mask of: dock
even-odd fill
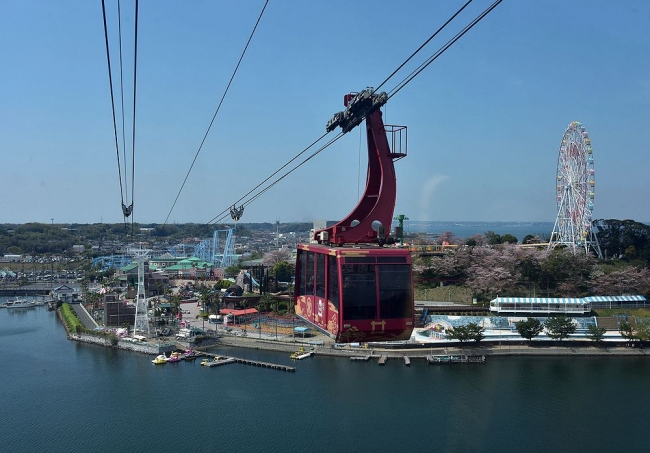
[[[278,370],[291,372],[295,372],[296,368],[289,366],[260,361],[241,358],[235,357],[219,356],[215,354],[203,353],[205,356],[212,357],[222,357],[223,359],[216,363],[224,361],[231,360],[227,363],[238,363],[255,366],[274,369]],[[208,366],[216,366],[214,365],[205,365]]]
[[[370,358],[370,354],[363,356],[351,356],[350,359],[352,361],[368,361]]]
[[[403,355],[403,359],[406,366],[410,366],[410,359],[409,357],[405,355],[404,357]]]
[[[306,350],[302,347],[300,347],[299,350],[291,354],[290,357],[293,360],[301,360],[310,357],[314,354],[312,350]]]
[[[388,359],[388,356],[386,355],[381,355],[378,362],[379,365],[385,365]]]
[[[441,364],[464,363],[485,363],[486,359],[484,355],[480,356],[456,355],[427,355],[426,358],[428,364]]]
[[[221,360],[206,361],[208,360],[201,362],[202,367],[203,366],[212,367],[219,366],[231,363],[235,363],[235,359],[231,358],[225,358]]]

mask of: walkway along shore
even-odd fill
[[[415,359],[426,359],[426,355],[455,355],[507,357],[512,356],[571,357],[635,357],[650,356],[650,350],[621,346],[573,346],[568,342],[563,346],[531,345],[501,345],[485,343],[477,347],[470,345],[462,347],[452,346],[446,347],[438,345],[434,347],[400,348],[364,348],[356,347],[334,348],[334,343],[326,342],[321,345],[312,345],[308,342],[299,340],[291,341],[268,340],[230,335],[220,335],[218,343],[195,348],[204,351],[220,346],[236,347],[294,353],[296,348],[301,346],[311,348],[315,355],[322,355],[349,358],[353,356],[368,355],[372,358],[378,358],[383,355],[392,358],[401,358],[405,356]],[[121,340],[115,345],[108,338],[86,334],[70,333],[58,309],[57,314],[65,330],[69,340],[126,350],[152,355],[156,355],[178,349],[185,349],[189,346],[183,343],[173,344],[136,344]]]
[[[514,356],[577,357],[581,356],[590,357],[639,356],[650,356],[650,352],[644,349],[621,346],[612,347],[606,346],[584,346],[576,347],[566,343],[562,346],[534,346],[484,344],[479,347],[466,346],[461,348],[456,346],[428,348],[427,347],[391,349],[377,348],[356,348],[348,347],[341,349],[335,349],[331,343],[320,346],[315,346],[313,350],[316,355],[323,355],[349,358],[349,357],[369,354],[373,358],[378,358],[383,355],[393,358],[411,357],[425,359],[427,355],[442,355],[499,356],[503,357]],[[284,342],[233,336],[222,336],[219,344],[225,346],[238,347],[286,352],[293,351],[300,346],[306,347],[311,346],[305,342]]]

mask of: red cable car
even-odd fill
[[[413,290],[411,272],[411,258],[409,249],[394,246],[394,239],[389,236],[396,196],[394,161],[406,156],[406,128],[401,126],[384,126],[380,107],[388,100],[385,93],[375,94],[370,90],[345,96],[346,110],[335,115],[326,127],[329,132],[339,125],[345,133],[366,119],[368,151],[368,169],[365,193],[355,208],[344,220],[314,233],[314,244],[299,244],[296,268],[295,295],[295,313],[339,342],[359,342],[401,340],[409,339],[413,329],[414,317]],[[392,140],[392,151],[387,137],[390,132]]]

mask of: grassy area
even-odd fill
[[[647,308],[628,308],[606,309],[597,309],[591,312],[596,316],[608,316],[625,315],[629,315],[639,317],[650,317],[650,308],[646,307]]]
[[[447,286],[430,288],[418,287],[414,289],[415,300],[422,301],[451,302],[461,304],[472,304],[472,293],[470,289],[458,286],[451,285]]]
[[[78,332],[79,329],[83,329],[83,325],[74,312],[69,304],[65,303],[61,306],[60,310],[62,317],[68,328],[69,332],[74,333]]]

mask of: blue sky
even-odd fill
[[[581,120],[591,135],[595,158],[596,190],[594,217],[648,221],[650,151],[645,135],[650,119],[650,1],[625,1],[506,0],[387,103],[384,122],[409,126],[409,155],[396,163],[398,194],[395,212],[416,220],[555,221],[555,181],[558,147],[568,123]],[[169,222],[208,222],[324,133],[327,120],[342,108],[343,94],[379,84],[465,2],[459,1],[343,1],[313,2],[271,0]],[[4,0],[0,4],[0,148],[3,194],[0,204],[0,223],[46,222],[65,223],[122,222],[120,196],[100,1],[51,1]],[[134,220],[163,224],[265,1],[140,1],[139,26]],[[356,204],[365,179],[365,148],[358,127],[247,207],[241,222],[335,220],[344,217]],[[477,0],[384,89],[390,89],[492,2]],[[133,1],[122,0],[127,126],[131,123]],[[113,53],[117,55],[116,0],[106,0]]]

